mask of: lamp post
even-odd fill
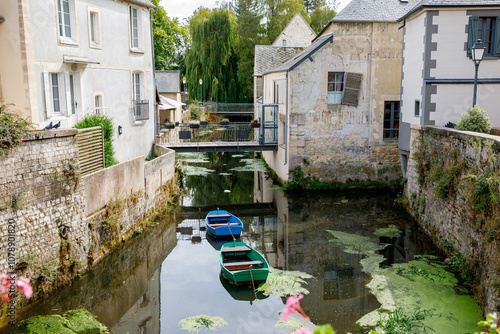
[[[183,101],[185,104],[186,100],[186,77],[184,76],[182,80],[183,83],[184,97]]]
[[[200,87],[200,103],[202,103],[202,87],[203,81],[200,77],[199,81]]]
[[[485,50],[486,49],[484,45],[481,40],[482,39],[478,39],[471,49],[472,60],[474,61],[475,67],[474,89],[473,96],[473,108],[476,104],[477,84],[477,82],[479,64],[483,58]]]

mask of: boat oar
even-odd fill
[[[257,296],[254,282],[252,272],[252,268],[253,266],[251,265],[249,266],[250,276],[252,284],[255,297],[256,300],[258,300]]]

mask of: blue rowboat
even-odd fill
[[[243,224],[240,219],[235,216],[227,211],[217,209],[219,210],[210,211],[205,218],[207,230],[210,234],[216,237],[236,237],[240,235],[243,228]]]

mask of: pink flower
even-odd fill
[[[282,318],[285,322],[286,321],[289,315],[293,313],[297,312],[303,316],[308,322],[310,319],[305,313],[300,306],[299,300],[301,300],[304,296],[305,295],[301,294],[296,298],[292,296],[289,296],[286,303],[286,307],[283,311]]]
[[[312,333],[307,327],[303,327],[299,329],[298,329],[292,333],[290,334],[312,334]]]
[[[33,292],[33,290],[29,283],[30,281],[30,279],[22,277],[20,277],[17,281],[17,285],[19,290],[23,291],[26,297],[26,298],[30,298],[32,296]]]

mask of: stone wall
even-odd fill
[[[35,287],[40,292],[66,282],[77,272],[83,272],[88,266],[102,259],[120,243],[131,237],[136,229],[144,227],[144,221],[157,205],[164,207],[169,199],[175,175],[175,152],[161,147],[154,147],[159,157],[145,164],[143,156],[81,178],[79,168],[78,146],[75,137],[78,130],[53,130],[35,132],[25,137],[23,145],[9,152],[7,157],[0,159],[0,218],[2,222],[0,230],[0,246],[6,251],[0,259],[0,273],[14,272],[31,278]]]
[[[410,147],[411,154],[408,164],[407,176],[408,180],[405,191],[408,201],[407,208],[409,212],[435,241],[455,262],[461,258],[466,259],[471,276],[476,278],[474,284],[475,292],[486,313],[500,310],[500,244],[499,193],[500,167],[498,158],[500,151],[500,137],[472,132],[459,131],[452,129],[429,126],[422,127],[412,124]]]
[[[31,263],[41,269],[58,266],[63,241],[67,240],[73,244],[73,253],[86,253],[82,241],[86,235],[85,217],[84,213],[85,195],[79,174],[78,148],[74,137],[78,130],[38,131],[25,137],[24,145],[13,150],[5,157],[0,160],[0,219],[1,223],[0,234],[1,249],[8,250],[8,236],[12,236],[16,243],[12,253],[16,263]],[[10,266],[13,261],[7,261],[7,252],[0,259],[0,273],[11,272],[16,266]],[[15,233],[9,233],[7,224],[11,218],[15,223]]]

